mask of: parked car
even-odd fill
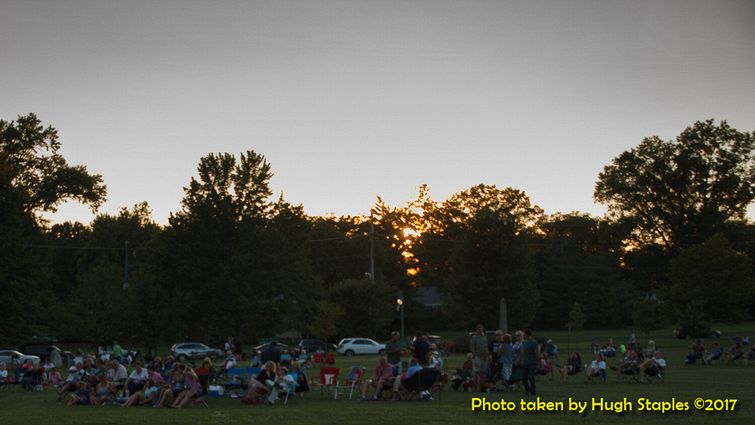
[[[344,338],[339,343],[335,352],[348,356],[363,354],[383,354],[385,349],[385,344],[381,344],[369,338]]]
[[[49,358],[57,368],[65,363],[67,363],[70,352],[64,352],[59,348],[51,343],[47,342],[34,342],[32,343],[26,343],[19,347],[18,351],[30,355],[36,356],[43,360]]]
[[[30,359],[34,365],[38,365],[40,362],[40,357],[33,355],[25,355],[18,351],[14,350],[0,350],[0,363],[4,363],[7,365],[19,365]]]
[[[307,352],[311,353],[321,349],[326,352],[331,351],[335,351],[337,347],[333,344],[328,343],[321,340],[315,339],[304,339],[299,342],[298,347],[300,349],[305,349]]]
[[[209,347],[205,344],[194,342],[186,342],[184,343],[178,343],[173,345],[170,350],[173,357],[180,361],[184,361],[188,359],[201,359],[205,357],[209,357],[214,360],[219,357],[223,357],[225,354],[222,350]]]

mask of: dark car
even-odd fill
[[[300,349],[305,349],[308,353],[316,352],[319,348],[326,352],[336,350],[336,345],[332,344],[316,339],[304,339],[299,342],[298,347]]]
[[[27,355],[31,355],[38,356],[43,361],[49,358],[57,367],[59,367],[67,362],[67,358],[70,353],[64,352],[59,348],[51,343],[45,342],[34,342],[24,344],[19,347],[19,351]]]

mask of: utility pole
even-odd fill
[[[375,283],[375,275],[374,252],[374,226],[373,215],[371,211],[370,218],[370,231],[369,235],[370,247],[370,269],[369,274],[371,283]]]
[[[124,254],[124,277],[123,290],[127,289],[129,285],[128,280],[128,242],[126,239],[125,243]]]

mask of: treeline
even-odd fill
[[[187,183],[179,210],[170,215],[167,225],[156,225],[145,202],[122,210],[116,215],[98,214],[92,223],[48,223],[41,217],[66,201],[78,201],[97,209],[107,197],[104,180],[80,165],[69,165],[58,151],[57,132],[32,114],[0,123],[0,345],[15,344],[34,335],[54,335],[61,339],[85,341],[118,341],[154,347],[188,337],[210,341],[233,335],[250,342],[291,328],[327,340],[346,335],[381,336],[398,325],[396,299],[402,290],[408,329],[464,329],[478,323],[496,326],[500,298],[507,298],[510,325],[555,329],[631,325],[650,331],[664,323],[704,326],[709,322],[748,320],[755,314],[755,286],[752,260],[755,255],[755,226],[745,219],[746,209],[755,196],[755,136],[713,121],[697,122],[671,142],[652,137],[616,157],[598,177],[594,198],[609,206],[605,218],[576,213],[547,215],[521,190],[480,184],[437,202],[422,185],[416,199],[399,206],[388,206],[379,198],[367,217],[313,217],[270,190],[273,169],[262,155],[250,150],[239,155],[212,153],[200,159],[196,175]],[[437,287],[442,297],[442,309],[429,309],[411,300],[419,287]],[[369,275],[371,245],[376,273]]]

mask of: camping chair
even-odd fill
[[[422,369],[409,378],[402,380],[401,385],[407,395],[409,400],[418,400],[422,399],[421,394],[423,392],[429,392],[431,397],[434,393],[440,398],[441,390],[440,392],[441,373],[439,370],[433,369]]]
[[[333,388],[337,388],[339,380],[340,369],[335,367],[323,367],[320,371],[320,378],[319,383],[314,384],[320,387],[321,394]],[[337,397],[337,391],[336,393],[336,399]]]
[[[663,382],[665,373],[665,368],[660,367],[656,365],[649,368],[645,371],[645,376],[649,382]]]
[[[227,370],[227,381],[225,385],[226,393],[236,394],[237,395],[244,392],[248,386],[248,379],[246,375],[246,368],[231,368]]]
[[[365,371],[365,368],[360,366],[354,366],[350,368],[343,385],[337,385],[335,398],[337,399],[339,389],[349,390],[349,400],[351,400],[353,396],[354,388],[358,388],[361,386]]]
[[[298,380],[300,372],[297,372],[293,371],[288,374],[293,378],[293,383],[288,389],[285,394],[284,401],[284,406],[285,404],[286,406],[290,396],[294,395],[299,384]]]

